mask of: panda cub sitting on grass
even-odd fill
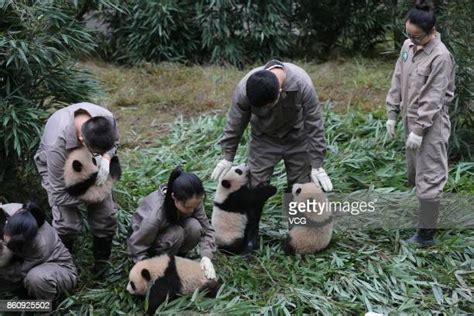
[[[304,215],[306,219],[306,225],[294,226],[289,229],[287,239],[283,248],[286,254],[310,254],[319,252],[326,248],[329,244],[331,240],[334,222],[333,215],[327,207],[328,201],[322,189],[312,182],[303,184],[294,184],[292,188],[293,202],[300,203],[306,203],[309,199],[316,203],[318,209],[312,210],[306,209]],[[320,207],[323,208],[322,212]]]

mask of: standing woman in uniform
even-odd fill
[[[208,219],[204,209],[205,190],[201,181],[194,173],[183,171],[179,166],[171,172],[167,185],[163,184],[156,190],[143,199],[132,219],[132,233],[127,242],[128,246],[128,252],[134,262],[140,261],[149,257],[160,255],[165,253],[171,255],[185,255],[199,244],[201,259],[201,266],[207,278],[211,279],[215,278],[215,271],[211,261],[216,250],[214,231]]]
[[[436,18],[431,5],[425,1],[416,1],[416,7],[410,10],[407,16],[405,26],[407,39],[404,43],[392,78],[391,87],[387,96],[387,104],[388,120],[386,124],[388,136],[394,138],[397,117],[400,112],[404,125],[406,140],[406,155],[409,185],[416,186],[416,194],[420,203],[418,218],[418,231],[407,242],[421,246],[428,246],[434,243],[433,239],[439,212],[441,195],[448,176],[447,152],[451,126],[448,113],[448,104],[453,100],[454,94],[455,64],[452,56],[441,40],[440,34],[435,30]]]

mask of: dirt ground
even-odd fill
[[[154,144],[157,138],[168,130],[169,125],[179,116],[190,117],[212,112],[225,113],[229,107],[234,87],[251,67],[241,71],[231,67],[209,66],[186,66],[178,64],[163,63],[158,65],[147,64],[134,67],[122,67],[101,62],[88,61],[81,63],[81,66],[91,72],[95,78],[101,82],[105,93],[94,101],[111,109],[117,116],[122,133],[122,143],[124,147],[133,148],[137,146],[146,147]],[[319,64],[304,62],[295,62],[303,67],[313,79],[318,94],[322,102],[330,100],[335,111],[346,111],[351,108],[367,111],[383,106],[393,67],[392,62],[360,58],[334,61]]]

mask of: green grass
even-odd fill
[[[281,243],[287,231],[280,221],[281,192],[286,183],[283,167],[280,163],[275,171],[273,182],[280,192],[267,203],[261,227],[262,236],[261,247],[253,260],[247,261],[239,257],[229,257],[219,254],[215,263],[218,276],[224,284],[217,298],[208,300],[199,292],[162,305],[158,312],[172,314],[183,312],[245,314],[251,313],[276,314],[297,314],[308,313],[331,314],[360,314],[370,310],[387,313],[454,313],[473,313],[474,262],[474,232],[470,230],[446,230],[439,233],[437,246],[426,250],[412,248],[401,242],[413,232],[409,230],[355,229],[337,229],[329,249],[317,255],[287,257],[282,253]],[[89,235],[83,234],[81,246],[75,255],[81,268],[81,282],[77,291],[63,302],[60,312],[103,315],[143,313],[144,299],[130,296],[125,289],[130,263],[126,255],[126,238],[131,216],[139,203],[139,199],[155,189],[161,183],[165,182],[171,169],[179,164],[196,173],[203,179],[208,197],[206,203],[209,216],[216,183],[208,179],[220,153],[217,143],[224,125],[224,118],[219,115],[187,120],[179,119],[169,127],[169,134],[158,141],[159,146],[122,151],[121,157],[125,171],[116,191],[116,199],[120,207],[118,232],[115,240],[110,275],[95,283],[87,272],[92,264]],[[383,114],[376,111],[368,114],[350,112],[344,115],[333,113],[327,108],[326,123],[329,148],[325,165],[333,181],[336,192],[346,193],[366,188],[394,188],[399,191],[407,191],[401,128],[396,142],[385,141]],[[473,193],[474,163],[463,163],[450,167],[450,178],[446,191]],[[236,158],[236,163],[245,161],[248,132],[243,139]]]

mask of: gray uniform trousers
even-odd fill
[[[169,226],[161,233],[155,241],[150,252],[157,254],[167,253],[171,255],[176,255],[178,254],[183,255],[195,248],[198,244],[201,238],[203,228],[197,219],[193,217],[187,217],[178,224]]]
[[[250,140],[248,165],[250,170],[251,186],[254,187],[264,183],[269,184],[276,164],[283,159],[286,171],[288,188],[287,190],[291,190],[291,186],[295,183],[303,183],[310,182],[311,165],[310,156],[308,152],[308,144],[306,135],[302,129],[301,131],[290,132],[294,134],[288,136],[284,139],[273,138],[262,134],[258,136],[252,135]]]
[[[416,195],[421,200],[430,200],[439,201],[448,176],[448,162],[447,155],[451,124],[449,119],[447,106],[443,106],[440,112],[433,118],[433,124],[426,132],[423,137],[422,143],[420,148],[416,150],[406,149],[406,157],[409,185],[416,186]],[[406,138],[415,126],[414,119],[406,117],[404,123]]]

